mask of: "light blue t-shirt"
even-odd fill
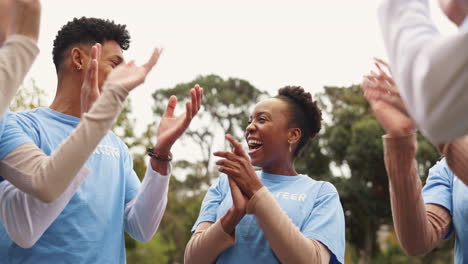
[[[125,204],[135,197],[140,186],[140,182],[133,169],[132,159],[125,144],[113,133],[108,133],[87,161],[85,166],[90,169],[91,173],[81,185],[64,210],[46,231],[37,243],[31,249],[23,249],[9,239],[4,228],[0,224],[0,262],[13,264],[20,263],[28,264],[73,263],[125,263],[124,220],[124,210]],[[78,124],[79,118],[63,114],[47,108],[39,108],[28,112],[11,114],[27,136],[49,156]],[[0,141],[0,156],[6,155],[10,151],[23,143],[22,139],[11,138]],[[8,138],[9,134],[10,122],[9,118],[2,138]]]
[[[0,117],[0,140],[1,140],[3,133],[4,128],[8,113],[8,112],[3,115],[5,116]],[[1,176],[0,178],[0,182],[2,182],[4,180]]]
[[[257,174],[262,182],[272,194],[281,207],[305,237],[314,239],[319,241],[327,247],[331,253],[330,263],[343,263],[345,248],[345,223],[343,211],[338,194],[334,186],[328,182],[316,181],[304,175],[294,176],[274,175],[258,171]],[[268,243],[261,229],[256,222],[254,215],[245,215],[236,228],[236,243],[222,252],[217,259],[215,263],[280,263]],[[233,204],[227,176],[223,174],[209,189],[203,201],[198,219],[191,230],[193,233],[200,222],[215,222],[224,215]]]
[[[460,264],[468,262],[468,188],[463,182],[459,180],[449,168],[444,158],[430,169],[428,178],[422,192],[423,197],[425,204],[436,204],[445,207],[449,212],[452,217],[452,226],[446,237],[447,239],[454,230],[455,232],[455,263]]]
[[[24,144],[33,142],[27,137],[20,127],[15,121],[15,116],[10,113],[7,108],[6,114],[5,112],[4,117],[0,119],[0,160],[4,158],[7,154],[11,152],[14,148],[10,148],[13,146],[8,146],[6,142],[13,140],[18,143],[21,143],[17,146]],[[0,183],[5,179],[0,176]],[[1,143],[6,143],[2,145]]]

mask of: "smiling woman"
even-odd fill
[[[245,137],[249,147],[248,154],[243,150],[241,144],[230,135],[225,136],[235,149],[231,152],[220,151],[213,154],[222,158],[217,163],[220,172],[225,173],[209,189],[203,201],[200,214],[192,230],[193,235],[186,248],[185,255],[186,263],[335,263],[343,263],[345,241],[343,212],[336,189],[328,182],[316,181],[306,175],[297,174],[294,167],[294,160],[310,139],[315,137],[321,127],[321,111],[310,94],[300,87],[288,86],[279,90],[278,96],[259,102],[255,107],[246,130]],[[261,167],[261,171],[255,172],[253,166]]]

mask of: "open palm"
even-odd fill
[[[364,77],[364,79],[361,85],[364,91],[364,95],[370,104],[378,120],[389,136],[403,136],[412,133],[415,129],[415,124],[408,114],[405,106],[392,78],[381,69],[381,66],[387,66],[382,60],[377,60],[376,65],[379,71],[379,74],[373,72],[369,75]]]
[[[184,132],[190,124],[192,119],[197,113],[201,106],[201,102],[203,95],[203,89],[196,85],[190,92],[191,97],[191,101],[186,103],[186,112],[178,116],[174,116],[174,111],[177,104],[177,97],[173,96],[170,97],[167,108],[159,124],[157,131],[157,142],[155,148],[161,153],[165,153],[169,152],[172,146],[175,142]]]

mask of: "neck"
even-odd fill
[[[51,109],[61,113],[77,117],[81,117],[81,86],[82,80],[80,80],[78,76],[69,76],[71,75],[63,76],[66,74],[59,74],[59,76],[56,95],[53,102],[49,107]]]
[[[286,158],[279,161],[271,162],[271,165],[263,166],[262,169],[263,172],[271,174],[275,174],[289,176],[297,176],[298,174],[295,170],[294,166],[294,162],[291,157]]]

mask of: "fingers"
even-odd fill
[[[230,177],[228,177],[228,179],[230,187],[232,193],[236,192],[240,192],[240,191],[239,187],[238,187],[236,182]]]
[[[228,140],[234,149],[234,151],[235,153],[244,157],[248,156],[247,155],[243,148],[242,144],[235,139],[232,135],[228,134],[226,134],[225,138]]]
[[[201,108],[201,103],[203,99],[204,93],[203,87],[202,89],[200,86],[200,100],[199,98],[200,102],[200,106]]]
[[[146,73],[150,72],[151,70],[156,64],[162,52],[162,49],[155,48],[152,55],[148,61],[148,62],[141,66],[145,69]]]
[[[90,76],[90,83],[93,85],[91,86],[93,90],[97,91],[97,93],[99,93],[98,80],[98,61],[97,59],[93,59],[91,62],[91,64],[90,71],[91,69]]]
[[[386,61],[385,61],[379,58],[374,57],[374,59],[378,64],[382,65],[388,70],[391,75],[392,73],[391,69],[389,65]]]
[[[196,101],[196,113],[198,112],[201,107],[202,93],[202,89],[197,83],[194,88],[195,90],[197,100]]]
[[[227,167],[219,167],[218,170],[219,172],[224,173],[228,175],[237,175],[237,170]]]
[[[102,45],[99,43],[97,43],[93,46],[96,46],[97,51],[96,58],[96,59],[100,59],[102,50]]]
[[[191,102],[191,113],[192,117],[195,116],[198,110],[197,105],[197,93],[195,88],[193,88],[190,90]]]
[[[192,108],[192,103],[190,102],[186,102],[186,105],[185,122],[187,126],[191,121],[193,117],[192,109],[193,107]]]
[[[169,99],[167,107],[165,112],[163,116],[166,117],[173,117],[174,111],[177,104],[177,97],[173,95],[169,98]]]
[[[239,169],[240,166],[238,162],[233,161],[226,159],[221,159],[217,161],[215,163],[217,166],[233,168],[234,169]]]
[[[239,156],[231,152],[223,151],[216,151],[218,152],[214,152],[213,155],[219,157],[224,158],[231,161],[235,162],[239,162]]]
[[[91,60],[99,58],[98,57],[98,49],[96,45],[93,45],[91,49]],[[91,64],[91,61],[90,62]]]

